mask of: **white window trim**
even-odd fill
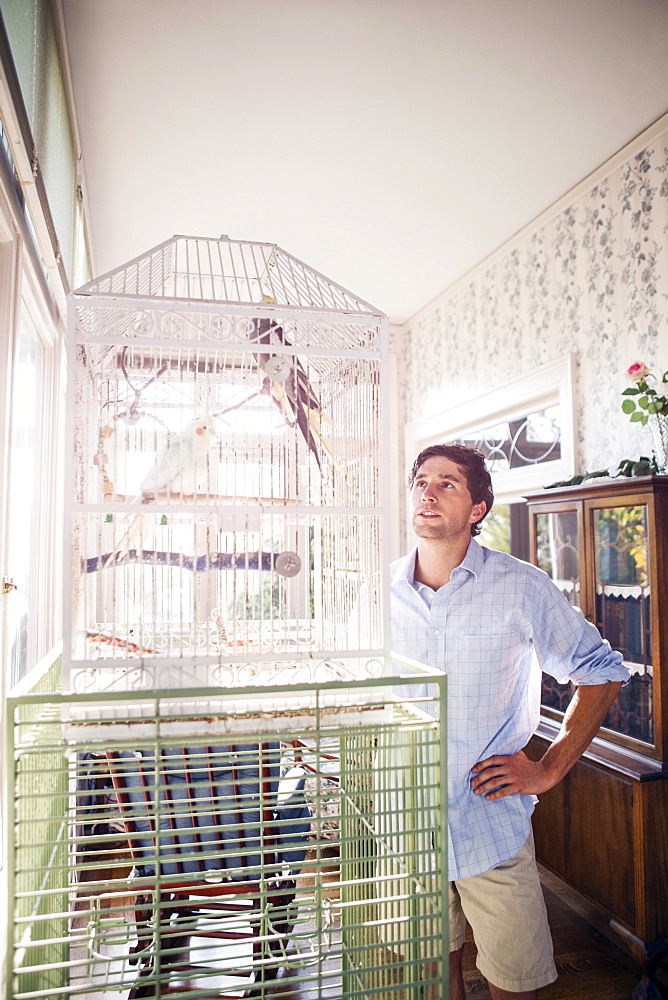
[[[62,554],[62,517],[63,495],[61,476],[62,470],[62,406],[60,400],[63,385],[62,356],[62,328],[57,326],[39,290],[39,284],[26,254],[24,260],[21,306],[28,314],[45,351],[44,366],[44,381],[40,438],[41,498],[37,515],[38,523],[34,528],[40,558],[39,563],[41,570],[31,582],[31,606],[39,609],[41,641],[32,662],[37,663],[60,637],[60,596],[57,586],[61,576],[60,569]],[[33,668],[28,666],[28,677]]]
[[[530,412],[560,404],[562,425],[561,457],[557,460],[494,473],[493,482],[496,500],[500,503],[512,503],[520,501],[524,493],[570,477],[574,474],[575,458],[575,415],[574,410],[575,354],[570,354],[565,357],[538,369],[530,374],[508,382],[461,404],[438,413],[407,424],[405,438],[407,462],[411,462],[423,448],[457,438],[501,422],[519,418]]]
[[[41,626],[29,639],[28,677],[35,666],[57,642],[60,635],[59,594],[54,585],[61,575],[55,571],[61,556],[62,485],[59,478],[62,463],[61,420],[64,375],[62,357],[63,330],[51,301],[46,301],[43,284],[36,272],[33,259],[20,235],[14,232],[12,240],[2,241],[1,250],[5,258],[2,274],[3,308],[0,314],[0,328],[2,349],[0,385],[4,401],[0,417],[0,575],[12,577],[12,566],[8,563],[9,499],[8,479],[13,435],[13,374],[16,361],[15,353],[22,311],[28,315],[44,348],[44,379],[39,436],[41,445],[39,507],[35,512],[35,536],[39,560],[30,580],[30,606],[38,610]],[[0,694],[2,703],[8,687],[5,611],[12,594],[0,597],[0,660],[2,667]],[[12,214],[0,195],[0,236],[12,233]]]

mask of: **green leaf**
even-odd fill
[[[630,418],[632,422],[640,422],[645,423],[647,419],[646,415],[637,410],[631,414]]]
[[[621,405],[622,410],[626,414],[632,414],[636,409],[636,405],[634,401],[629,399],[625,399]]]
[[[650,414],[655,414],[661,411],[661,405],[654,400],[650,400],[647,405],[647,409]]]
[[[646,395],[642,395],[637,401],[639,406],[644,409],[647,409],[648,405],[648,398]]]
[[[625,389],[621,394],[625,396],[635,395],[639,394],[641,390],[636,386]]]

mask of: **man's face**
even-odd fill
[[[464,470],[453,461],[437,455],[426,460],[419,469],[411,489],[410,500],[412,523],[416,534],[421,538],[452,540],[470,534],[472,525],[484,515],[486,508],[484,501],[473,505]]]

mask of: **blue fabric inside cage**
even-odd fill
[[[305,774],[301,768],[293,768],[281,781],[279,744],[246,744],[231,746],[168,747],[160,750],[157,766],[153,747],[136,751],[119,751],[113,755],[114,782],[120,795],[123,811],[131,830],[136,875],[149,876],[159,869],[162,875],[190,875],[198,873],[224,872],[229,879],[247,881],[289,872],[294,875],[304,859],[309,834],[311,812],[303,793]]]

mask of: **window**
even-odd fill
[[[485,454],[488,466],[493,473],[561,460],[561,434],[562,428],[561,407],[557,405],[538,411],[530,412],[483,429],[465,434],[455,442],[478,448]]]
[[[9,503],[8,568],[16,588],[7,602],[7,635],[10,678],[12,686],[25,675],[28,665],[36,662],[35,650],[39,647],[39,614],[35,614],[36,590],[33,574],[39,564],[39,513],[38,494],[41,487],[40,465],[43,442],[40,425],[44,402],[45,356],[44,347],[29,315],[24,311],[21,316],[14,363],[11,414],[11,440],[8,485]]]
[[[429,445],[448,441],[475,444],[488,456],[493,477],[495,493],[499,501],[517,502],[525,492],[574,475],[573,357],[568,357],[537,370],[530,375],[505,384],[453,408],[408,424],[406,430],[406,452],[409,459]]]
[[[406,458],[411,461],[422,448],[438,443],[460,443],[477,447],[485,454],[492,475],[495,497],[494,509],[484,521],[480,541],[485,545],[505,551],[525,560],[529,559],[529,521],[523,494],[572,475],[574,470],[574,445],[572,383],[573,357],[568,357],[483,394],[477,394],[474,400],[440,413],[409,424],[406,430]]]

